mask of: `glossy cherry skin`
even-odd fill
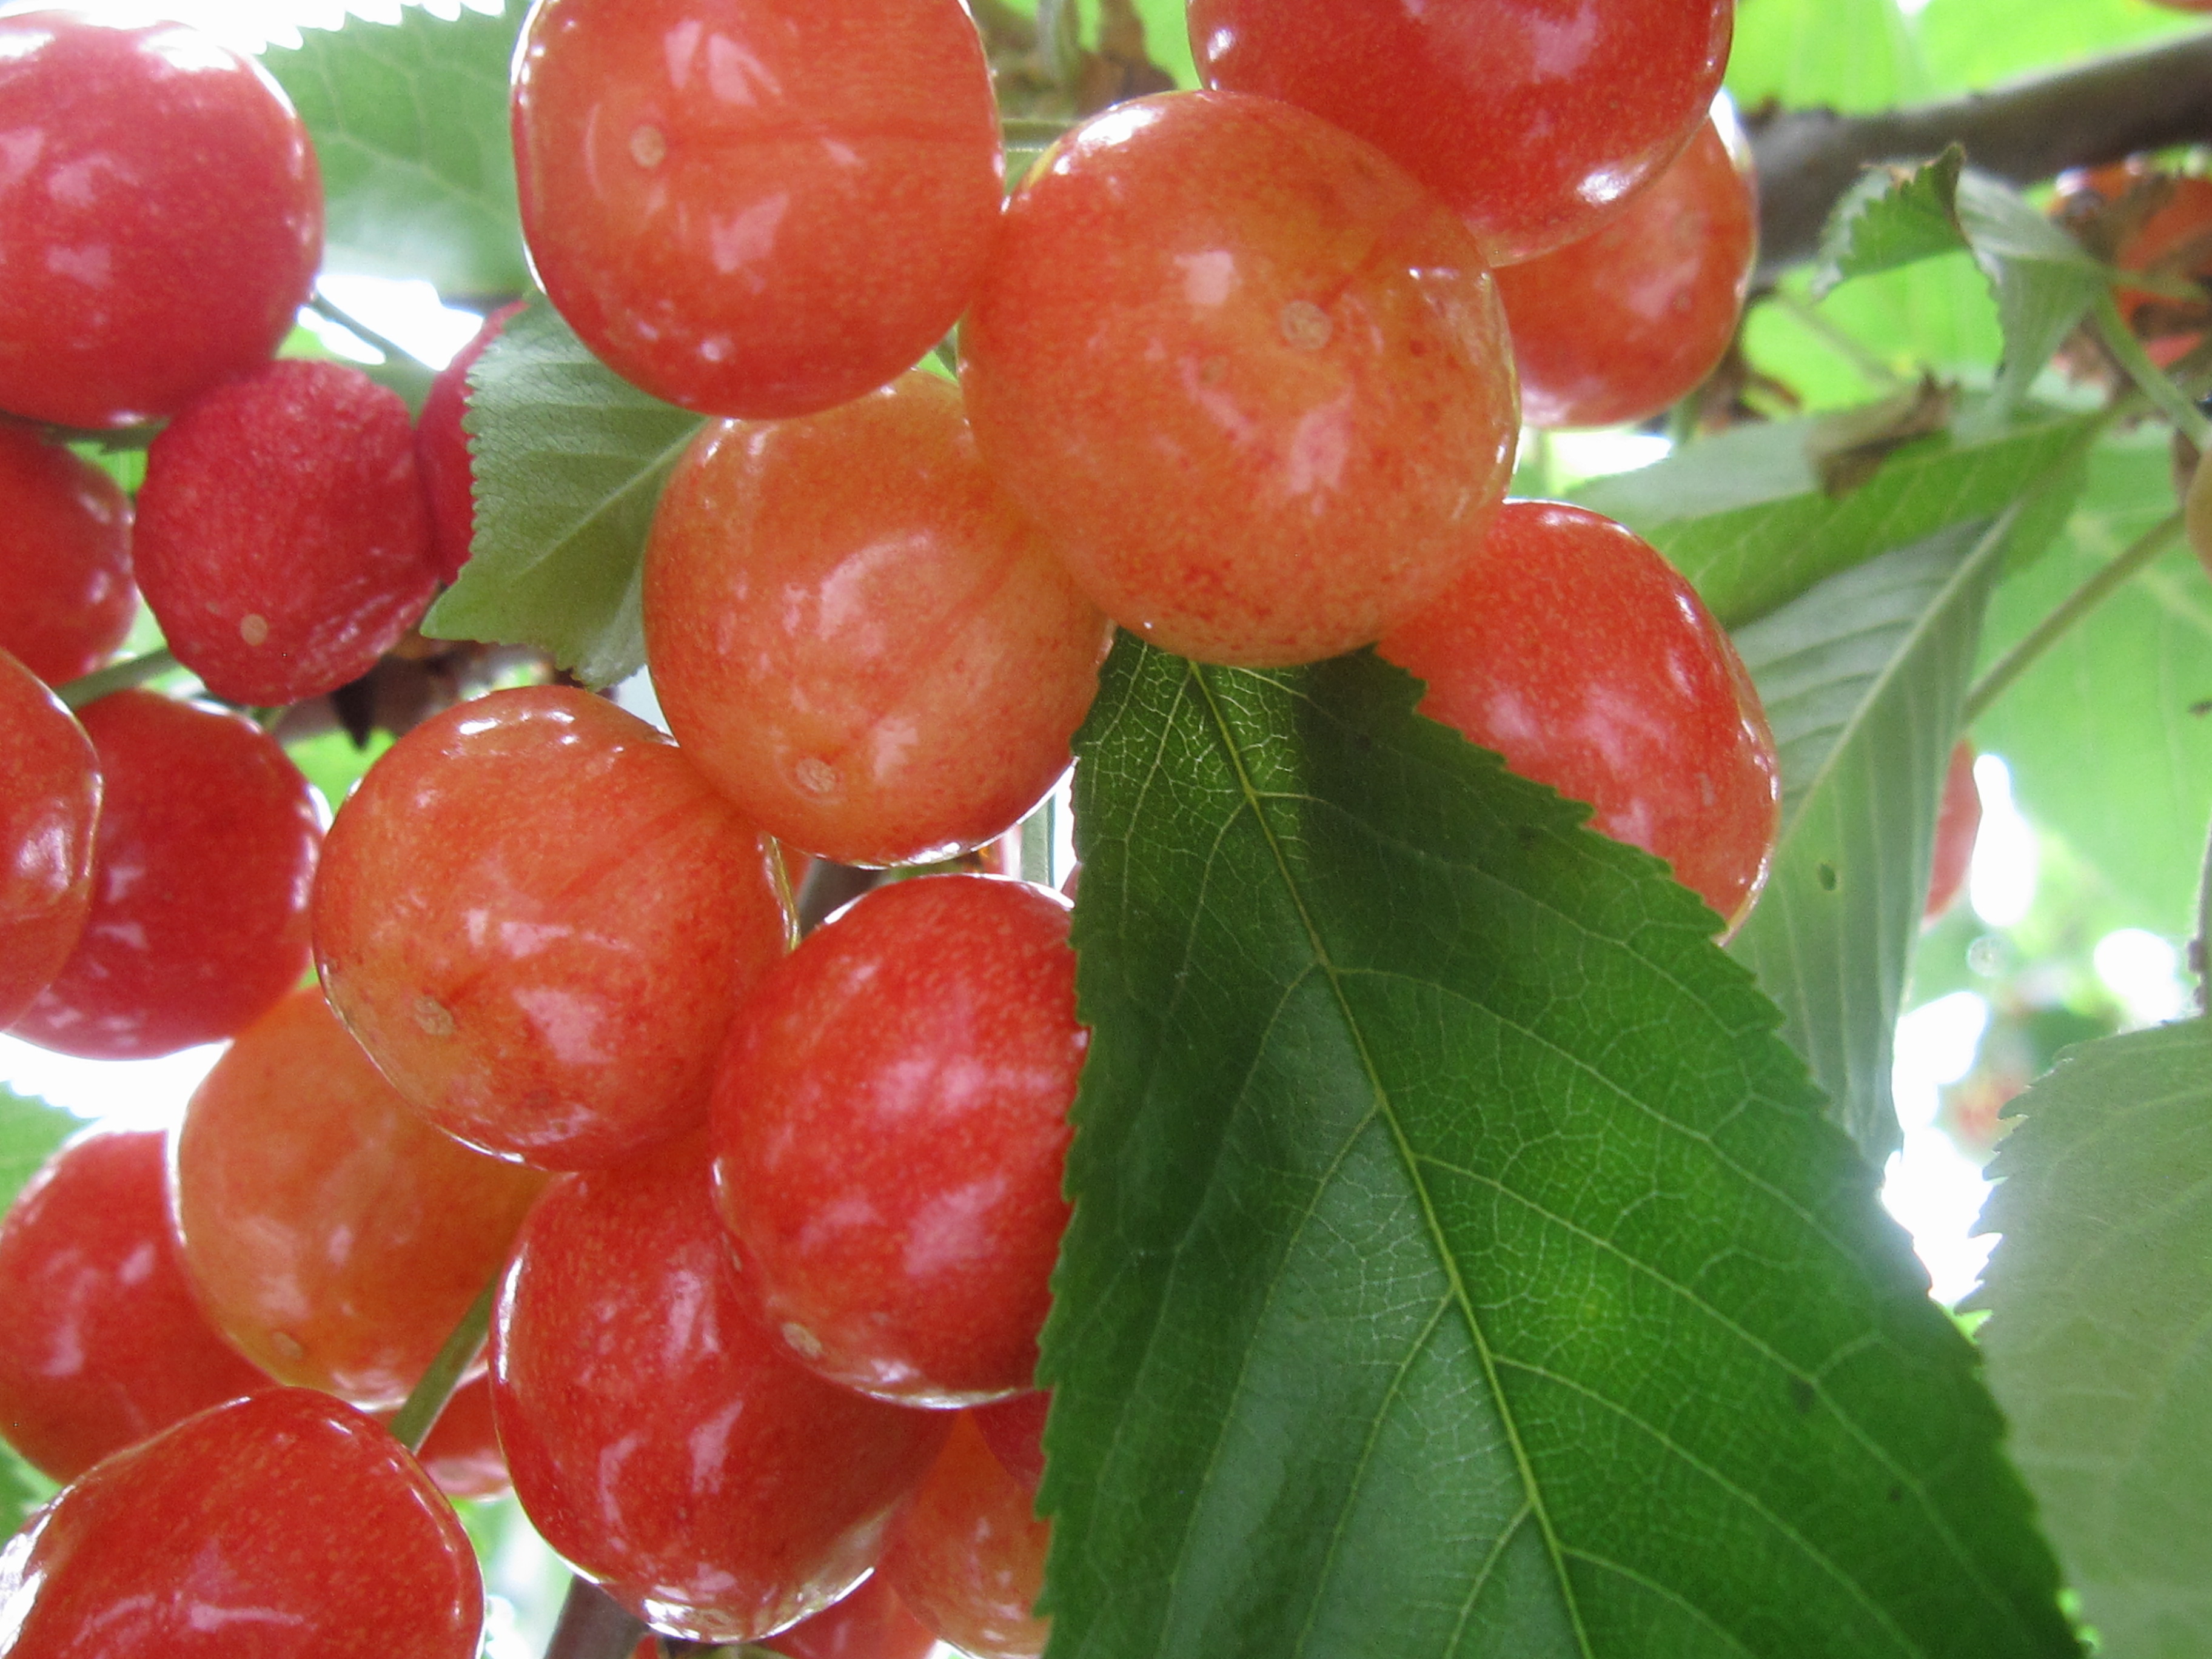
[[[94,852],[94,898],[83,935],[59,975],[12,1029],[13,1034],[58,1051],[94,1059],[148,1058],[233,1036],[258,1018],[297,982],[308,966],[308,899],[322,834],[319,798],[280,746],[249,719],[134,690],[113,694],[88,706],[78,716],[98,755],[105,791]]]
[[[152,443],[138,505],[135,552],[139,586],[175,654],[216,695],[239,703],[276,707],[325,693],[361,676],[417,621],[438,586],[427,503],[416,469],[413,429],[404,402],[350,365],[286,360],[228,382],[193,402]]]
[[[331,1002],[386,1075],[433,1123],[475,1146],[551,1170],[606,1164],[702,1125],[717,1056],[736,1001],[785,951],[789,919],[772,872],[773,843],[737,816],[665,736],[605,701],[568,689],[505,690],[449,710],[411,732],[378,761],[337,817],[315,892],[315,946]]]
[[[1066,902],[1048,890],[985,876],[915,878],[874,890],[809,937],[739,1010],[715,1091],[714,1121],[717,1199],[770,1323],[793,1353],[826,1377],[883,1397],[945,1407],[1000,1396],[1030,1386],[1067,1206],[1060,1193],[1072,1104],[1089,1041],[1076,1017]]]
[[[174,1140],[171,1182],[173,1212],[186,1265],[210,1316],[240,1350],[280,1382],[325,1389],[368,1410],[400,1405],[471,1304],[500,1273],[544,1175],[472,1151],[423,1121],[379,1073],[331,1011],[318,987],[296,990],[239,1036],[193,1094]]]
[[[1022,1393],[996,1402],[971,1408],[969,1415],[1000,1463],[1021,1485],[1033,1492],[1041,1486],[1046,1465],[1042,1440],[1052,1397],[1048,1390]]]
[[[882,865],[946,854],[992,840],[1018,821],[1070,764],[1070,740],[1093,700],[1109,625],[1048,553],[1036,526],[981,467],[955,386],[918,371],[836,410],[784,422],[717,422],[696,439],[665,489],[648,545],[644,589],[648,659],[661,708],[684,750],[747,817],[793,846],[852,865]]]
[[[1034,1493],[1002,1468],[968,1414],[964,1413],[921,1489],[898,1514],[878,1571],[916,1617],[944,1640],[976,1659],[1036,1659],[1050,1635],[1050,1622],[1032,1612],[1042,1585],[1052,1528],[1034,1513]]]
[[[1600,426],[1639,421],[1665,410],[1696,388],[1720,362],[1735,335],[1756,258],[1756,212],[1752,186],[1715,122],[1709,119],[1681,155],[1599,232],[1543,257],[1498,271],[1520,374],[1523,415],[1529,425],[1546,428]]]
[[[196,1302],[170,1227],[165,1193],[166,1137],[158,1132],[92,1133],[74,1139],[46,1164],[0,1222],[0,1434],[51,1479],[66,1483],[103,1458],[210,1407],[273,1385],[222,1340]]]
[[[1955,745],[1948,763],[1935,831],[1929,889],[1923,919],[1932,922],[1948,911],[1956,902],[1969,877],[1974,848],[1982,819],[1982,808],[1974,775],[1976,752],[1971,744],[1962,741]]]
[[[131,574],[131,505],[109,474],[58,445],[46,442],[27,428],[0,422],[0,650],[9,651],[49,685],[60,686],[104,665],[126,637],[138,606]]]
[[[1276,97],[1307,108],[1372,143],[1442,196],[1473,227],[1495,264],[1523,261],[1589,234],[1673,159],[1697,128],[1720,85],[1732,38],[1735,0],[1191,0],[1188,16],[1194,53],[1206,86]]]
[[[459,1520],[403,1447],[378,1424],[326,1395],[286,1388],[216,1407],[105,1462],[62,1492],[0,1552],[0,1604],[8,1607],[14,1659],[474,1659],[482,1627],[482,1580]]]
[[[475,519],[473,461],[464,422],[471,394],[467,378],[475,365],[514,317],[526,308],[526,301],[517,301],[489,314],[475,337],[434,376],[415,428],[416,460],[431,514],[434,560],[440,580],[452,582],[471,555]]]
[[[916,362],[965,311],[990,252],[1004,186],[995,106],[981,40],[958,0],[544,0],[533,9],[516,58],[513,111],[522,218],[534,266],[551,301],[593,352],[654,396],[707,413],[767,419],[825,410],[884,383]]]
[[[441,1412],[417,1455],[422,1468],[442,1492],[453,1498],[490,1499],[506,1495],[513,1485],[496,1434],[490,1377],[487,1370],[459,1388]]]
[[[872,1575],[837,1604],[772,1638],[763,1646],[790,1659],[926,1659],[936,1644],[936,1635],[909,1612],[880,1575]]]
[[[1376,151],[1289,105],[1225,94],[1184,94],[1127,103],[1094,119],[1050,150],[1012,201],[1000,254],[962,333],[962,382],[983,459],[1045,530],[1077,580],[1115,621],[1163,648],[1212,662],[1281,666],[1362,646],[1440,592],[1464,562],[1504,491],[1519,422],[1505,326],[1494,283],[1472,237],[1442,205]]]
[[[1428,683],[1419,712],[1503,754],[1513,770],[1595,806],[1592,827],[1662,858],[1734,929],[1754,902],[1770,866],[1779,823],[1779,763],[1763,710],[1734,648],[1692,590],[1652,548],[1620,526],[1582,508],[1541,501],[1508,502],[1470,570],[1436,606],[1378,642],[1378,653]]]
[[[44,684],[6,652],[0,649],[0,1029],[21,1017],[62,971],[82,938],[91,905],[93,856],[103,788],[96,757],[87,733]]]
[[[752,1314],[715,1214],[704,1145],[691,1139],[617,1168],[563,1177],[550,1186],[530,1218],[495,1314],[495,1412],[519,1497],[536,1528],[562,1556],[659,1631],[696,1639],[730,1642],[768,1636],[825,1608],[873,1565],[891,1510],[919,1485],[951,1426],[947,1416],[884,1405],[825,1382],[791,1361]]]
[[[9,133],[10,161],[0,190],[0,410],[66,426],[106,428],[174,413],[210,385],[271,357],[308,295],[320,260],[323,215],[319,175],[306,131],[276,83],[257,65],[195,31],[172,23],[137,29],[104,27],[69,12],[46,11],[0,19],[0,131]]]

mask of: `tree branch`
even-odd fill
[[[1822,227],[1833,206],[1869,164],[1933,157],[1954,141],[1965,146],[1970,164],[2019,185],[2044,180],[2069,167],[2102,164],[2136,152],[2212,139],[2212,32],[2205,32],[2007,84],[1985,93],[1865,116],[1844,116],[1826,110],[1748,113],[1747,119],[1760,174],[1761,279],[1815,255]]]

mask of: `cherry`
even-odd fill
[[[0,1327],[0,1426],[15,1449],[53,1480],[68,1482],[104,1458],[209,1407],[272,1386],[214,1331],[196,1301],[171,1231],[165,1191],[166,1137],[158,1132],[86,1133],[70,1142],[25,1188],[0,1224],[0,1304],[9,1310]]]
[[[440,1490],[453,1498],[489,1499],[503,1496],[511,1490],[511,1478],[496,1435],[490,1378],[486,1371],[459,1387],[440,1414],[418,1453],[419,1462]]]
[[[1542,501],[1508,502],[1468,572],[1438,604],[1377,643],[1378,654],[1428,682],[1420,712],[1502,753],[1514,770],[1594,805],[1593,827],[1659,856],[1733,928],[1747,915],[1765,879],[1779,826],[1779,764],[1763,711],[1734,648],[1690,586],[1653,549],[1623,527],[1584,509]]]
[[[881,1404],[823,1381],[789,1360],[750,1310],[714,1207],[704,1145],[688,1139],[620,1167],[556,1180],[531,1215],[495,1315],[494,1399],[499,1432],[525,1511],[552,1547],[660,1632],[720,1643],[764,1638],[823,1609],[848,1591],[873,1565],[892,1508],[917,1486],[951,1427],[948,1417]]]
[[[1089,1039],[1076,1017],[1066,901],[1045,890],[985,876],[915,878],[874,890],[813,934],[754,991],[734,1022],[714,1098],[716,1195],[769,1322],[794,1354],[822,1376],[882,1397],[943,1407],[991,1398],[1029,1387],[1067,1206],[1060,1192],[1072,1104]]]
[[[718,422],[700,434],[665,488],[649,543],[644,592],[647,653],[660,705],[684,750],[747,817],[792,844],[848,864],[882,865],[943,855],[990,841],[1019,819],[1068,766],[1070,741],[1094,696],[1109,625],[1049,555],[1034,526],[981,467],[955,386],[921,372],[827,414],[775,423]]]
[[[103,1659],[473,1659],[483,1614],[480,1577],[465,1531],[414,1461],[381,1426],[332,1398],[306,1389],[277,1389],[214,1407],[102,1462],[40,1511],[0,1557],[0,1605],[8,1608],[8,1651],[22,1658],[97,1654]]]
[[[1982,817],[1981,805],[1974,775],[1976,752],[1970,742],[1957,743],[1948,763],[1935,830],[1929,890],[1923,911],[1924,921],[1933,921],[1951,909],[1970,875],[1972,854]]]
[[[1002,1466],[1023,1486],[1034,1493],[1041,1485],[1046,1466],[1042,1439],[1051,1398],[1048,1391],[1030,1391],[971,1409],[969,1415]]]
[[[2091,240],[2121,270],[2156,274],[2202,286],[2212,279],[2212,179],[2161,172],[2138,157],[2062,176],[2053,211],[2061,220],[2098,228]],[[2131,331],[2143,340],[2149,356],[2162,366],[2178,361],[2202,338],[2211,312],[2204,301],[2181,299],[2124,284],[2114,289],[2114,301]]]
[[[50,685],[60,686],[102,665],[126,637],[137,608],[131,570],[131,506],[107,472],[17,425],[0,424],[0,647]]]
[[[834,1606],[771,1638],[764,1646],[791,1659],[926,1659],[936,1644],[936,1635],[908,1609],[879,1574],[874,1574]]]
[[[1523,416],[1530,425],[1547,428],[1600,426],[1639,421],[1665,410],[1697,387],[1720,362],[1735,335],[1754,263],[1757,214],[1751,183],[1715,120],[1708,120],[1679,157],[1601,230],[1549,254],[1498,271],[1520,375]]]
[[[418,619],[437,586],[427,505],[416,470],[412,428],[404,401],[349,365],[286,360],[229,382],[195,401],[153,441],[139,501],[135,552],[139,585],[175,654],[216,694],[235,702],[276,706],[324,694],[364,674]]]
[[[1310,109],[1373,143],[1440,194],[1474,229],[1495,264],[1527,260],[1589,234],[1680,153],[1719,88],[1732,37],[1735,0],[1485,0],[1480,4],[1422,3],[1422,0],[1191,0],[1188,15],[1194,53],[1206,85],[1279,98]]]
[[[475,365],[514,317],[527,307],[520,300],[490,313],[471,340],[436,374],[423,403],[415,433],[416,459],[431,514],[434,560],[441,580],[453,581],[471,555],[475,521],[473,459],[464,422],[471,396],[468,376]]]
[[[708,413],[763,418],[811,413],[857,397],[912,366],[966,309],[989,254],[1004,187],[996,112],[983,47],[962,0],[547,0],[532,9],[516,59],[512,110],[523,222],[534,265],[551,301],[588,346],[619,373],[659,398]]]
[[[85,732],[44,684],[4,650],[0,650],[0,1029],[19,1018],[60,973],[82,938],[92,900],[93,854],[102,791],[96,755]]]
[[[255,64],[197,32],[172,23],[134,29],[105,27],[66,11],[42,11],[0,19],[0,131],[9,133],[11,164],[0,177],[0,247],[9,251],[0,294],[0,410],[66,426],[107,428],[173,414],[215,382],[269,359],[291,327],[319,265],[323,222],[319,175],[306,131],[276,83]]]
[[[943,1640],[976,1659],[1031,1659],[1043,1652],[1051,1624],[1031,1611],[1042,1589],[1052,1528],[1034,1514],[1032,1492],[1000,1466],[969,1415],[964,1413],[925,1483],[896,1517],[878,1572],[913,1613]]]
[[[175,1139],[173,1203],[186,1266],[211,1318],[239,1349],[279,1381],[323,1389],[368,1409],[399,1405],[471,1304],[498,1273],[544,1176],[470,1150],[422,1120],[376,1070],[329,1008],[319,988],[295,991],[239,1036],[192,1096]]]
[[[1444,207],[1370,147],[1287,104],[1223,93],[1154,97],[1115,108],[1066,137],[1042,160],[1012,200],[1000,252],[962,336],[962,378],[983,459],[1044,527],[1077,580],[1115,620],[1163,648],[1211,661],[1285,666],[1364,645],[1441,591],[1464,562],[1504,489],[1519,421],[1503,315],[1480,249]]]
[[[147,1058],[235,1035],[280,1000],[308,968],[308,897],[322,833],[318,796],[276,741],[246,717],[133,690],[100,698],[78,716],[98,755],[105,791],[94,849],[94,890],[88,921],[69,962],[11,1031],[44,1047],[94,1060]]]
[[[716,1057],[737,1000],[784,951],[789,920],[772,873],[773,844],[742,821],[663,734],[605,701],[568,689],[507,690],[455,708],[416,728],[379,760],[337,817],[314,895],[315,945],[331,1003],[393,1085],[440,1128],[484,1150],[555,1170],[611,1163],[703,1124]]]

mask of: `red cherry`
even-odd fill
[[[789,1360],[750,1310],[713,1204],[703,1145],[689,1140],[618,1168],[561,1178],[550,1188],[528,1220],[495,1317],[494,1407],[518,1494],[533,1524],[557,1552],[658,1630],[696,1639],[729,1643],[768,1636],[830,1606],[873,1565],[892,1507],[917,1486],[951,1427],[948,1417],[878,1403],[823,1381]]]
[[[225,385],[194,402],[153,441],[139,501],[135,551],[139,586],[174,653],[217,696],[246,704],[283,705],[325,693],[362,675],[422,615],[437,586],[427,506],[415,467],[413,432],[404,401],[349,365],[285,360]]]
[[[1504,494],[1518,424],[1504,319],[1480,249],[1444,207],[1371,148],[1285,104],[1221,93],[1164,95],[1118,106],[1060,141],[1012,199],[998,258],[962,334],[963,379],[977,441],[988,465],[1045,529],[1076,579],[1113,619],[1164,648],[1211,661],[1278,666],[1331,656],[1370,642],[1448,584]]]
[[[0,424],[0,645],[50,685],[60,686],[102,665],[125,638],[137,610],[131,569],[131,505],[107,472],[21,427]]]
[[[1601,231],[1549,254],[1497,272],[1519,368],[1524,419],[1537,428],[1600,426],[1639,421],[1666,409],[1695,389],[1719,362],[1734,337],[1755,259],[1756,213],[1752,185],[1715,121],[1709,120],[1679,158]]]
[[[523,221],[534,264],[552,301],[586,343],[620,374],[659,398],[708,413],[764,419],[811,412],[844,402],[892,379],[941,338],[968,306],[989,254],[1004,187],[996,113],[983,47],[959,0],[548,0],[533,9],[515,62],[514,127]]]
[[[1051,1400],[1049,1391],[1031,1391],[971,1409],[969,1415],[1004,1468],[1032,1493],[1040,1487],[1046,1467],[1042,1440]]]
[[[397,1407],[406,1398],[470,1306],[499,1272],[544,1176],[472,1152],[422,1120],[375,1069],[313,986],[295,992],[239,1036],[192,1096],[176,1137],[172,1176],[173,1208],[186,1264],[210,1317],[238,1348],[279,1381],[322,1389],[367,1408]]]
[[[412,731],[377,762],[338,815],[314,893],[316,948],[330,1001],[381,1070],[429,1121],[469,1144],[546,1169],[605,1164],[703,1125],[717,1058],[736,1001],[785,951],[788,919],[772,873],[773,844],[738,817],[665,735],[599,698],[563,688],[509,690],[453,708]]]
[[[435,562],[441,581],[453,581],[471,555],[475,521],[473,459],[463,422],[470,403],[469,373],[510,320],[527,307],[520,300],[491,313],[473,337],[434,378],[423,403],[415,434],[416,463],[430,510]]]
[[[1720,85],[1732,37],[1735,0],[1489,0],[1479,3],[1419,3],[1418,0],[1192,0],[1188,11],[1193,51],[1206,85],[1281,99],[1312,111],[1375,144],[1443,198],[1473,228],[1496,264],[1528,259],[1589,234],[1673,159],[1696,129]]]
[[[512,1482],[496,1434],[490,1376],[487,1371],[459,1387],[444,1407],[418,1453],[420,1463],[441,1492],[454,1498],[488,1499],[499,1498],[511,1491]]]
[[[909,1612],[879,1574],[875,1574],[832,1607],[769,1639],[763,1646],[789,1659],[926,1659],[936,1644],[936,1635]]]
[[[943,855],[990,841],[1019,819],[1069,765],[1069,742],[1093,699],[1109,627],[1047,550],[1036,529],[982,469],[952,386],[921,372],[825,415],[775,423],[719,422],[695,441],[665,490],[648,546],[644,600],[648,656],[660,705],[684,750],[746,817],[788,842],[848,864],[880,865]]]
[[[1044,1650],[1051,1623],[1031,1611],[1042,1589],[1052,1528],[1034,1514],[1032,1493],[1000,1465],[968,1413],[964,1413],[922,1487],[897,1516],[878,1572],[916,1617],[942,1639],[976,1659],[1032,1659]]]
[[[1955,745],[1948,764],[1935,830],[1929,885],[1923,913],[1924,921],[1933,921],[1948,911],[1956,902],[1969,876],[1974,847],[1982,819],[1982,808],[1974,775],[1975,750],[1963,740]]]
[[[212,1408],[100,1463],[40,1512],[0,1556],[0,1604],[8,1609],[9,1653],[27,1659],[95,1654],[101,1659],[473,1659],[482,1627],[482,1586],[472,1549],[458,1518],[404,1449],[380,1425],[330,1397],[306,1389],[278,1389]]]
[[[1509,502],[1468,571],[1437,605],[1378,642],[1377,653],[1428,683],[1420,712],[1502,753],[1514,770],[1595,806],[1592,827],[1659,856],[1733,928],[1748,911],[1765,879],[1779,826],[1779,767],[1764,713],[1734,648],[1692,590],[1654,550],[1620,526],[1581,508],[1537,501]]]
[[[194,1297],[171,1231],[165,1191],[166,1136],[149,1133],[93,1133],[70,1142],[25,1188],[0,1225],[0,1427],[16,1450],[58,1482],[72,1480],[100,1460],[209,1407],[270,1387],[270,1382],[225,1343],[209,1323]]]
[[[195,31],[172,23],[139,29],[108,28],[64,11],[43,11],[0,20],[0,131],[9,133],[11,164],[0,176],[0,247],[9,250],[7,282],[0,284],[0,410],[67,426],[106,428],[172,414],[215,382],[269,359],[292,326],[320,262],[323,219],[319,176],[307,132],[276,83],[254,64]]]
[[[123,691],[90,704],[79,717],[97,752],[106,788],[94,851],[94,898],[83,935],[60,975],[12,1030],[14,1034],[57,1051],[96,1059],[147,1058],[235,1035],[274,1005],[308,968],[308,896],[322,831],[317,796],[279,745],[249,719],[141,691]]]
[[[874,890],[806,939],[739,1009],[715,1091],[716,1195],[769,1322],[792,1352],[822,1376],[882,1397],[943,1407],[1005,1395],[1030,1386],[1067,1206],[1060,1192],[1072,1103],[1089,1040],[1076,1018],[1067,905],[1056,893],[994,877],[916,878]]]
[[[61,972],[82,939],[91,903],[93,856],[103,787],[93,745],[82,728],[44,684],[4,650],[0,650],[0,1029],[21,1017]]]

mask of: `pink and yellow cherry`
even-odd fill
[[[165,1192],[166,1136],[157,1132],[90,1133],[75,1139],[49,1160],[0,1222],[0,1429],[16,1450],[57,1482],[72,1480],[98,1462],[209,1407],[275,1386],[218,1336],[197,1303],[172,1233]]]
[[[546,1180],[543,1174],[475,1152],[423,1121],[380,1074],[313,986],[295,992],[237,1038],[192,1096],[176,1135],[172,1167],[172,1204],[186,1264],[208,1314],[237,1348],[280,1382],[321,1389],[368,1409],[396,1407],[404,1400],[472,1303],[501,1271],[525,1214]]]
[[[789,920],[772,872],[773,843],[739,817],[665,736],[603,700],[566,688],[507,690],[454,708],[416,728],[380,759],[337,817],[314,895],[315,945],[330,1001],[382,1072],[431,1122],[471,1145],[549,1170],[604,1165],[703,1125],[719,1049],[738,1000],[785,951]]]
[[[481,1636],[482,1584],[472,1548],[458,1517],[402,1446],[378,1424],[326,1395],[284,1388],[214,1407],[99,1464],[35,1515],[0,1559],[0,1601],[9,1612],[8,1652],[25,1659],[96,1654],[102,1659],[473,1659]]]
[[[1929,888],[1923,918],[1930,923],[1946,914],[1956,902],[1967,880],[1982,817],[1982,808],[1974,775],[1976,752],[1971,743],[1961,741],[1954,746],[1947,765],[1935,830]]]
[[[520,300],[489,313],[472,339],[434,376],[415,428],[416,462],[430,512],[435,564],[441,581],[453,581],[471,555],[475,526],[474,464],[464,422],[471,397],[468,376],[477,362],[514,318],[527,307]]]
[[[20,1018],[62,971],[79,944],[91,908],[93,859],[102,792],[98,761],[91,739],[50,690],[5,650],[0,650],[0,1030]]]
[[[1012,201],[999,254],[962,333],[962,380],[983,460],[1042,527],[1077,581],[1112,619],[1162,648],[1209,661],[1266,667],[1315,660],[1368,643],[1440,592],[1466,561],[1504,493],[1519,425],[1509,343],[1494,283],[1475,240],[1444,206],[1372,148],[1288,104],[1228,94],[1182,94],[1117,106],[1048,151]]]
[[[322,833],[319,798],[275,740],[247,718],[133,690],[100,698],[78,716],[98,755],[105,791],[94,848],[94,896],[84,933],[60,974],[13,1027],[13,1034],[58,1051],[94,1059],[147,1058],[233,1036],[267,1012],[308,969],[308,899]]]
[[[0,176],[0,246],[9,250],[7,282],[0,286],[0,410],[66,426],[108,428],[174,413],[212,384],[270,358],[308,296],[320,260],[323,214],[319,175],[306,131],[276,84],[252,61],[178,24],[113,29],[66,11],[42,11],[0,19],[0,129],[9,135],[10,165]]]
[[[1503,755],[1512,769],[1595,807],[1592,827],[1660,857],[1734,929],[1765,884],[1779,827],[1779,763],[1761,704],[1732,646],[1687,583],[1647,544],[1618,524],[1582,508],[1541,501],[1508,502],[1472,567],[1437,605],[1379,641],[1377,653],[1428,683],[1419,711]]]
[[[57,687],[100,667],[123,642],[137,610],[131,561],[131,507],[108,473],[24,428],[0,421],[0,646],[48,684]]]
[[[909,1610],[942,1640],[977,1659],[1031,1659],[1043,1652],[1051,1623],[1032,1611],[1042,1587],[1052,1527],[1034,1513],[1034,1492],[1007,1472],[987,1444],[968,1413],[963,1414],[926,1481],[897,1516],[878,1571]]]
[[[1535,259],[1497,272],[1519,368],[1523,416],[1531,426],[1547,428],[1602,426],[1642,420],[1668,408],[1696,388],[1721,361],[1735,333],[1756,255],[1756,209],[1751,183],[1716,122],[1709,119],[1683,153],[1620,215],[1595,234]]]
[[[1018,820],[1069,765],[1069,743],[1093,698],[1109,627],[1050,555],[1036,527],[981,467],[955,386],[918,371],[835,411],[783,422],[717,422],[696,440],[664,491],[647,548],[644,605],[648,658],[660,704],[684,750],[748,818],[790,844],[849,865],[883,865],[945,854],[989,841]]]
[[[693,1639],[730,1643],[765,1638],[822,1610],[848,1591],[873,1565],[892,1509],[919,1485],[951,1426],[948,1416],[885,1405],[826,1382],[790,1360],[754,1315],[714,1209],[706,1147],[691,1139],[615,1168],[562,1177],[551,1185],[530,1218],[495,1314],[494,1407],[517,1493],[533,1525],[563,1557],[659,1631]]]
[[[533,9],[515,61],[513,122],[523,222],[535,269],[553,303],[587,345],[619,374],[659,398],[710,414],[769,419],[826,410],[883,384],[915,362],[965,311],[992,249],[1004,185],[996,111],[983,47],[962,0],[546,0]]]
[[[1309,109],[1376,145],[1440,195],[1474,229],[1495,264],[1527,260],[1591,234],[1676,155],[1698,125],[1720,85],[1732,39],[1735,0],[1484,0],[1483,3],[1419,4],[1416,0],[1192,0],[1188,15],[1194,53],[1206,86],[1278,98]]]
[[[795,1356],[825,1377],[884,1398],[942,1407],[986,1400],[1029,1387],[1067,1206],[1060,1193],[1072,1104],[1089,1039],[1076,1018],[1066,902],[1048,890],[994,878],[948,875],[876,888],[805,940],[752,994],[734,1023],[714,1095],[716,1197],[769,1324]]]

